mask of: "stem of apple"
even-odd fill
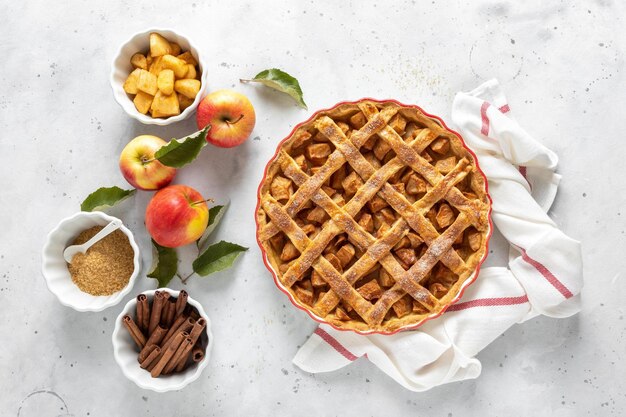
[[[145,165],[155,160],[157,158],[152,157],[151,159],[149,156],[145,155],[141,155],[140,158],[141,163]]]
[[[196,273],[194,272],[192,272],[185,277],[184,278],[180,277],[181,276],[177,274],[179,277],[182,283],[186,285],[186,281],[193,275]]]
[[[238,118],[234,121],[225,120],[226,123],[230,125],[233,125],[237,123],[242,119],[244,118],[244,114],[240,114],[239,118]]]

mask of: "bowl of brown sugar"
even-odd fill
[[[74,256],[71,263],[67,263],[63,257],[63,252],[67,246],[85,243],[105,226],[116,218],[101,212],[79,212],[61,221],[58,226],[49,233],[43,249],[42,272],[50,291],[55,294],[61,303],[78,311],[101,311],[118,303],[131,290],[140,271],[140,253],[131,231],[123,225],[91,246],[85,253],[79,253]]]

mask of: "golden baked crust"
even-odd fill
[[[477,168],[475,160],[458,135],[443,127],[438,120],[427,116],[417,107],[405,106],[393,101],[364,100],[354,103],[345,103],[319,113],[295,129],[291,136],[281,143],[275,157],[268,165],[265,176],[259,188],[259,206],[257,212],[257,237],[280,287],[289,293],[294,303],[309,311],[313,317],[339,328],[365,332],[373,331],[387,333],[418,325],[427,318],[435,316],[457,299],[461,290],[475,274],[485,255],[490,229],[490,201],[487,195],[485,178]]]

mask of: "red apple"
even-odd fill
[[[148,135],[141,135],[130,141],[125,147],[120,155],[119,166],[123,176],[133,187],[143,190],[154,190],[159,189],[169,184],[177,173],[175,168],[166,166],[154,158],[155,152],[168,143],[159,137]]]
[[[207,95],[199,104],[197,111],[197,123],[200,130],[210,124],[211,127],[207,135],[207,141],[214,145],[227,148],[237,146],[244,142],[250,135],[255,125],[256,118],[254,109],[248,98],[242,94],[231,90],[218,90]]]
[[[193,242],[201,237],[207,226],[209,218],[208,207],[202,195],[193,188],[183,185],[171,185],[160,190],[154,195],[148,204],[146,209],[145,222],[147,230],[152,237],[159,245],[172,248],[182,246]]]

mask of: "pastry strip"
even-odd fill
[[[323,183],[346,162],[345,158],[342,152],[336,150],[329,156],[325,165],[293,194],[289,200],[285,205],[285,209],[289,216],[293,218],[297,214],[299,210],[310,198],[313,192],[320,188]],[[397,112],[397,108],[387,108],[374,117],[359,131],[353,135],[352,140],[358,148],[373,135],[383,128],[386,124]],[[282,230],[271,223],[261,229],[259,236],[259,240],[267,240]]]
[[[435,185],[441,181],[443,177],[435,168],[409,146],[404,141],[390,126],[385,126],[378,134],[382,138],[392,147],[398,157],[406,164],[425,178],[431,185]],[[458,189],[452,188],[444,198],[461,212],[465,213],[470,219],[472,224],[479,230],[484,230],[488,227],[487,210],[484,203],[477,200],[471,201],[464,196]],[[375,117],[378,113],[376,107],[370,104],[364,103],[359,106],[365,115],[369,117]]]
[[[326,230],[330,231],[339,218],[349,223],[342,230],[352,229],[353,234],[357,230],[362,234],[360,239],[349,233],[352,238],[368,250],[344,275],[344,279],[353,284],[379,260],[396,281],[406,273],[389,252],[398,240],[408,232],[408,224],[401,218],[383,237],[377,241],[358,226],[352,225],[353,218],[347,213],[341,213],[341,209],[323,192],[318,192],[313,198],[319,198],[318,204],[328,212],[332,219],[326,227],[305,250],[298,259],[284,275],[285,279],[291,277],[289,274],[290,270],[306,270],[310,265],[305,260],[317,259],[321,254],[321,252],[335,234],[331,234],[329,239],[325,234]],[[466,176],[467,160],[461,160],[454,169],[447,175],[445,180],[426,194],[443,195],[456,183]],[[409,288],[413,297],[431,310],[438,304],[427,291],[415,290],[415,285],[409,284],[405,278],[403,286]],[[316,306],[324,316],[338,304],[339,300],[333,292],[329,291]],[[449,250],[444,254],[452,258],[454,253],[460,264],[464,263],[453,250]],[[294,162],[290,169],[301,175],[305,175],[296,167]],[[379,253],[387,256],[370,257],[368,253]],[[421,209],[427,211],[431,206],[427,206]],[[297,175],[293,176],[294,181],[298,181]],[[422,217],[425,224],[432,226]],[[376,173],[384,172],[384,167]],[[427,243],[432,243],[435,239],[434,237]],[[422,277],[414,279],[419,282]],[[434,197],[435,202],[440,198]],[[440,236],[435,231],[436,237]],[[286,286],[290,282],[284,282]],[[391,238],[389,242],[384,241]],[[321,243],[316,241],[322,239]],[[364,185],[361,189],[367,188]],[[421,235],[422,230],[418,229]],[[357,211],[361,208],[357,206]]]
[[[473,155],[464,148],[459,137],[415,108],[364,100],[359,103],[349,103],[322,113],[314,120],[299,128],[279,152],[260,189],[260,201],[258,239],[269,253],[272,264],[281,267],[278,278],[288,289],[301,280],[290,292],[306,307],[335,325],[346,328],[393,330],[426,316],[426,312],[440,311],[458,292],[458,288],[473,273],[480,258],[484,255],[489,209],[483,176],[473,174],[476,167]],[[406,315],[406,299],[400,307],[393,305],[408,293],[413,299],[412,314]],[[353,246],[341,246],[341,266],[332,255],[347,238]],[[374,274],[365,285],[356,283],[369,273]],[[447,291],[433,293],[433,281]],[[274,178],[284,189],[268,188]],[[373,216],[376,233],[376,238],[370,234]],[[285,235],[291,248],[282,249]],[[476,228],[467,235],[465,231],[470,225]],[[314,277],[305,276],[313,267]],[[329,247],[333,239],[340,234],[333,247]],[[477,231],[482,240],[475,244]],[[343,183],[348,174],[354,178]],[[278,239],[267,240],[279,233]]]

